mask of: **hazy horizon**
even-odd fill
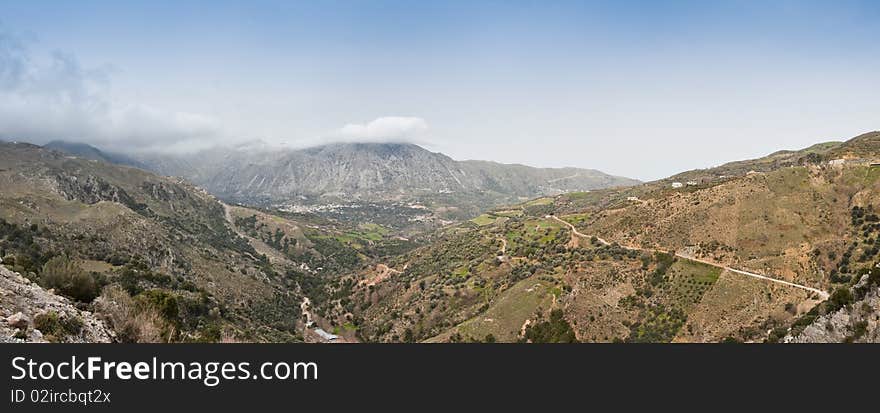
[[[411,144],[419,146],[427,150],[448,156],[457,161],[485,161],[511,165],[522,165],[530,167],[563,169],[567,168],[596,169],[588,166],[568,165],[553,165],[541,166],[520,162],[505,162],[492,159],[464,158],[456,158],[440,151],[433,150],[420,143],[401,140],[377,140],[373,141],[367,140],[362,141],[350,140],[329,141],[312,144],[304,144],[304,146],[294,146],[282,145],[258,140],[254,141],[229,143],[221,143],[201,148],[179,152],[172,152],[173,155],[182,155],[196,153],[205,150],[227,149],[231,150],[240,149],[248,149],[270,151],[307,149],[321,146],[337,144]],[[608,173],[619,177],[637,179],[643,182],[665,179],[677,174],[691,170],[713,168],[727,163],[759,158],[770,155],[775,152],[788,150],[793,151],[802,150],[814,145],[832,142],[842,142],[862,134],[860,133],[846,139],[815,142],[802,147],[792,148],[779,148],[771,152],[760,154],[750,158],[734,159],[727,159],[718,164],[701,166],[676,171],[664,176],[648,179],[640,179],[632,176]],[[54,142],[74,144],[87,144],[110,154],[119,154],[126,155],[137,154],[139,151],[114,150],[110,148],[89,144],[85,142],[57,139],[43,142],[24,139],[11,139],[7,137],[0,136],[0,141],[14,141],[33,144],[42,146]],[[161,155],[169,153],[159,150],[142,149],[147,152]],[[864,133],[875,132],[873,131],[865,131]],[[600,172],[609,173],[601,169]]]
[[[0,4],[0,136],[39,143],[57,140],[86,143],[111,150],[157,148],[171,151],[260,140],[295,148],[344,141],[406,141],[460,160],[476,159],[541,167],[580,167],[648,181],[680,172],[851,137],[877,129],[880,39],[880,4],[866,1],[741,3],[655,2],[453,2],[421,4],[382,1],[307,4],[261,1],[237,5],[224,2],[157,2],[138,4],[92,1],[69,3],[35,1]]]

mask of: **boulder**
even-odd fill
[[[30,319],[22,313],[19,312],[7,318],[7,324],[11,327],[16,328],[23,329],[27,328],[30,322]]]

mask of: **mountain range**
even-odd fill
[[[206,151],[197,157],[121,158],[68,144],[66,152],[20,143],[0,143],[0,264],[51,293],[62,295],[105,322],[116,341],[304,341],[429,342],[491,341],[524,342],[880,342],[880,200],[880,131],[854,138],[683,173],[664,179],[632,185],[574,190],[583,170],[548,170],[470,161],[458,162],[407,144],[344,144],[272,154],[223,150]],[[83,341],[86,333],[76,322],[46,324],[46,318],[94,319],[88,314],[38,307],[47,297],[18,315],[1,306],[15,340]],[[398,222],[422,222],[438,211],[458,206],[469,213],[438,225],[415,228]],[[363,209],[325,209],[342,199],[366,205]],[[313,210],[289,209],[290,201],[320,205]],[[7,270],[9,283],[23,282]],[[222,164],[234,170],[223,176]]]
[[[295,200],[308,203],[351,201],[381,201],[410,200],[448,195],[477,196],[486,205],[571,191],[578,191],[637,184],[637,180],[613,176],[595,170],[574,168],[540,168],[483,161],[457,161],[440,153],[431,152],[415,144],[403,143],[338,143],[296,150],[237,147],[220,147],[194,153],[173,155],[148,153],[122,155],[106,153],[87,145],[53,141],[45,147],[92,159],[97,159],[144,168],[162,175],[183,177],[222,198],[245,203],[279,204]]]

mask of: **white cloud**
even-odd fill
[[[55,52],[46,57],[31,55],[26,45],[15,37],[0,32],[0,137],[42,143],[54,140],[77,141],[114,149],[135,150],[161,150],[195,148],[212,144],[221,137],[221,130],[217,121],[209,116],[193,113],[170,111],[141,104],[131,104],[113,101],[110,97],[110,75],[106,68],[83,68],[74,55],[60,52]]]
[[[347,124],[337,132],[343,138],[355,140],[393,140],[397,139],[414,140],[426,132],[429,127],[423,118],[415,117],[388,116],[379,118],[364,124]]]
[[[191,151],[216,145],[233,144],[249,137],[233,136],[227,126],[214,117],[199,113],[169,110],[140,102],[121,101],[112,97],[112,71],[107,67],[85,68],[74,55],[62,52],[54,52],[46,55],[31,53],[27,43],[14,36],[0,30],[0,139],[25,141],[41,144],[54,140],[65,140],[91,144],[104,149],[126,152],[131,151]],[[384,116],[365,123],[349,124],[329,134],[309,140],[299,140],[300,146],[326,143],[332,141],[404,141],[418,144],[428,128],[426,121],[420,117]],[[239,134],[248,134],[247,128]]]

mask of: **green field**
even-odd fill
[[[523,211],[520,209],[514,209],[516,210],[511,210],[495,211],[494,214],[498,216],[507,217],[519,217],[523,215]]]
[[[567,222],[568,222],[577,227],[586,222],[591,214],[584,213],[582,214],[575,214],[559,217]]]
[[[487,214],[483,214],[469,221],[473,222],[479,226],[483,226],[488,225],[494,223],[497,218],[493,215]]]
[[[700,301],[703,295],[714,285],[721,273],[721,268],[683,259],[677,259],[666,273],[666,281],[663,286],[666,303],[669,307],[686,310]]]
[[[542,280],[531,278],[519,282],[504,292],[496,299],[491,307],[483,313],[461,324],[455,330],[466,339],[483,340],[488,334],[492,334],[500,342],[515,342],[519,337],[520,330],[525,320],[531,318],[539,307],[546,310],[551,306],[554,289],[552,283]]]

